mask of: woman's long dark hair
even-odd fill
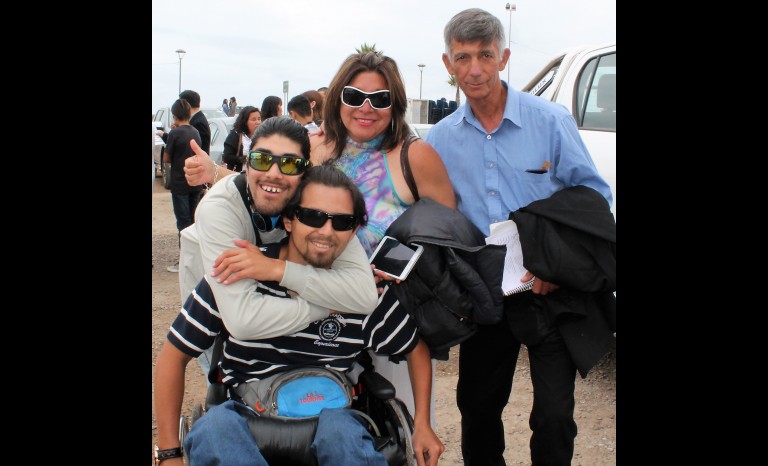
[[[260,112],[259,108],[252,106],[245,106],[238,115],[233,125],[233,129],[240,134],[248,134],[247,122],[249,118],[251,113],[256,112]]]
[[[263,101],[261,108],[262,110],[262,120],[272,117],[277,116],[278,106],[282,104],[280,97],[274,96],[267,96]]]

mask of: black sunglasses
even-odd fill
[[[308,168],[312,166],[309,160],[294,154],[273,155],[263,151],[255,150],[248,153],[248,163],[250,167],[258,171],[268,171],[274,163],[277,163],[280,172],[286,175],[300,175]]]
[[[362,107],[367,99],[368,100],[372,108],[379,110],[390,108],[392,104],[389,90],[381,90],[370,93],[367,93],[361,90],[351,86],[345,86],[342,91],[341,98],[342,103],[350,107],[357,108]]]
[[[350,214],[336,214],[332,215],[326,212],[314,209],[301,207],[296,207],[295,212],[296,216],[300,222],[310,227],[316,228],[320,228],[324,226],[326,221],[330,219],[333,229],[337,231],[345,231],[354,229],[357,224],[357,220],[355,216]]]

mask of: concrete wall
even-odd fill
[[[408,123],[428,123],[428,100],[420,99],[413,99],[409,98],[405,118]]]

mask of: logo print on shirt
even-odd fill
[[[325,319],[320,323],[319,330],[319,334],[320,338],[324,341],[333,341],[340,335],[342,327],[342,323],[337,318],[341,316],[332,315]]]

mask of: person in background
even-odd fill
[[[261,123],[261,112],[257,107],[251,106],[246,106],[241,111],[236,118],[233,128],[228,135],[224,142],[224,147],[222,155],[222,162],[229,168],[236,172],[241,172],[243,169],[243,164],[246,157],[250,150],[252,138],[256,130]]]
[[[533,202],[548,198],[562,190],[581,185],[591,188],[608,214],[612,198],[609,185],[599,174],[579,134],[574,118],[564,107],[512,88],[499,78],[510,57],[503,26],[497,16],[473,7],[456,14],[444,28],[445,52],[442,56],[443,63],[466,96],[464,104],[433,127],[425,138],[445,163],[458,199],[458,209],[488,237],[491,223],[507,220],[509,214]],[[546,309],[563,292],[557,284],[548,282],[528,272],[521,281],[534,280],[532,290],[504,297],[504,314],[501,322],[493,325],[478,325],[478,331],[460,345],[457,403],[461,414],[461,445],[465,466],[504,466],[503,452],[505,448],[502,412],[508,402],[521,343],[527,346],[533,390],[533,405],[529,420],[531,431],[530,448],[532,465],[571,465],[577,428],[573,417],[575,404],[574,393],[577,367],[558,327]]]
[[[188,124],[197,129],[201,140],[201,145],[207,153],[210,151],[210,144],[211,136],[210,127],[207,119],[200,109],[201,98],[197,92],[190,90],[186,90],[179,94],[179,99],[185,100],[190,104],[192,116]],[[161,130],[157,132],[167,146],[169,132],[165,132]],[[164,152],[165,148],[161,150]]]
[[[222,110],[225,114],[229,116],[229,110],[228,99],[224,98],[226,99],[223,99]]]
[[[181,243],[181,231],[190,225],[194,223],[194,215],[198,204],[204,193],[204,186],[191,186],[187,184],[183,169],[185,159],[194,155],[194,152],[190,146],[190,141],[195,141],[199,146],[201,139],[199,133],[190,123],[191,106],[185,99],[177,99],[171,107],[174,128],[168,134],[168,139],[163,156],[164,163],[170,163],[170,187],[173,210],[176,218],[176,225],[179,232],[179,247]],[[178,262],[166,268],[169,272],[178,273]]]
[[[191,106],[192,117],[189,121],[190,125],[198,130],[201,141],[200,145],[202,149],[208,153],[210,151],[211,133],[209,123],[204,113],[200,111],[201,99],[200,95],[196,92],[191,90],[186,90],[179,94],[179,98],[187,101]]]
[[[247,408],[242,398],[246,384],[301,366],[317,366],[340,372],[342,377],[352,366],[358,353],[367,348],[375,348],[379,353],[407,359],[411,371],[417,408],[413,428],[413,449],[420,456],[419,466],[436,466],[445,448],[432,430],[429,410],[431,394],[431,367],[428,348],[419,337],[413,321],[403,308],[391,309],[391,294],[381,298],[390,302],[390,306],[380,306],[369,316],[337,312],[313,322],[293,334],[269,336],[263,328],[264,337],[243,340],[233,334],[219,312],[219,298],[205,277],[195,289],[173,323],[158,357],[155,380],[155,401],[158,429],[158,449],[166,455],[174,455],[167,464],[182,464],[178,430],[178,421],[184,394],[184,374],[189,360],[213,344],[217,335],[225,331],[231,335],[225,341],[221,368],[229,395],[224,403],[213,407],[193,425],[183,444],[191,464],[268,465],[259,450],[259,436],[254,437],[245,420],[257,414]],[[287,208],[283,219],[284,227],[290,234],[285,241],[265,245],[265,255],[319,268],[328,268],[355,239],[355,230],[366,223],[365,203],[359,190],[341,171],[329,165],[308,168]],[[376,448],[371,435],[351,409],[327,408],[321,411],[311,448],[321,465],[367,465],[386,466],[386,459]],[[273,153],[298,153],[300,146],[288,138],[261,138],[256,143],[263,151]],[[266,281],[254,294],[272,297],[274,301],[287,303],[293,300],[289,289],[275,281]],[[323,335],[323,345],[317,345],[317,334]],[[331,335],[326,328],[335,328],[339,331]],[[262,327],[270,328],[268,321]]]
[[[232,117],[237,115],[237,103],[236,99],[233,95],[230,99],[228,112],[225,112],[229,115],[228,116]]]
[[[328,88],[326,87],[321,87],[316,90],[323,96],[324,99],[326,97],[326,93]]]
[[[280,97],[274,96],[267,96],[263,101],[261,106],[262,116],[262,121],[275,116],[279,116],[283,115],[283,103]]]
[[[302,93],[310,101],[310,105],[312,110],[312,119],[318,127],[322,124],[323,114],[323,106],[324,98],[322,93],[313,90],[309,90]]]
[[[319,129],[312,118],[312,109],[308,98],[301,94],[300,94],[293,97],[287,104],[287,109],[290,117],[293,118],[303,125],[308,131],[310,135],[316,133]]]

